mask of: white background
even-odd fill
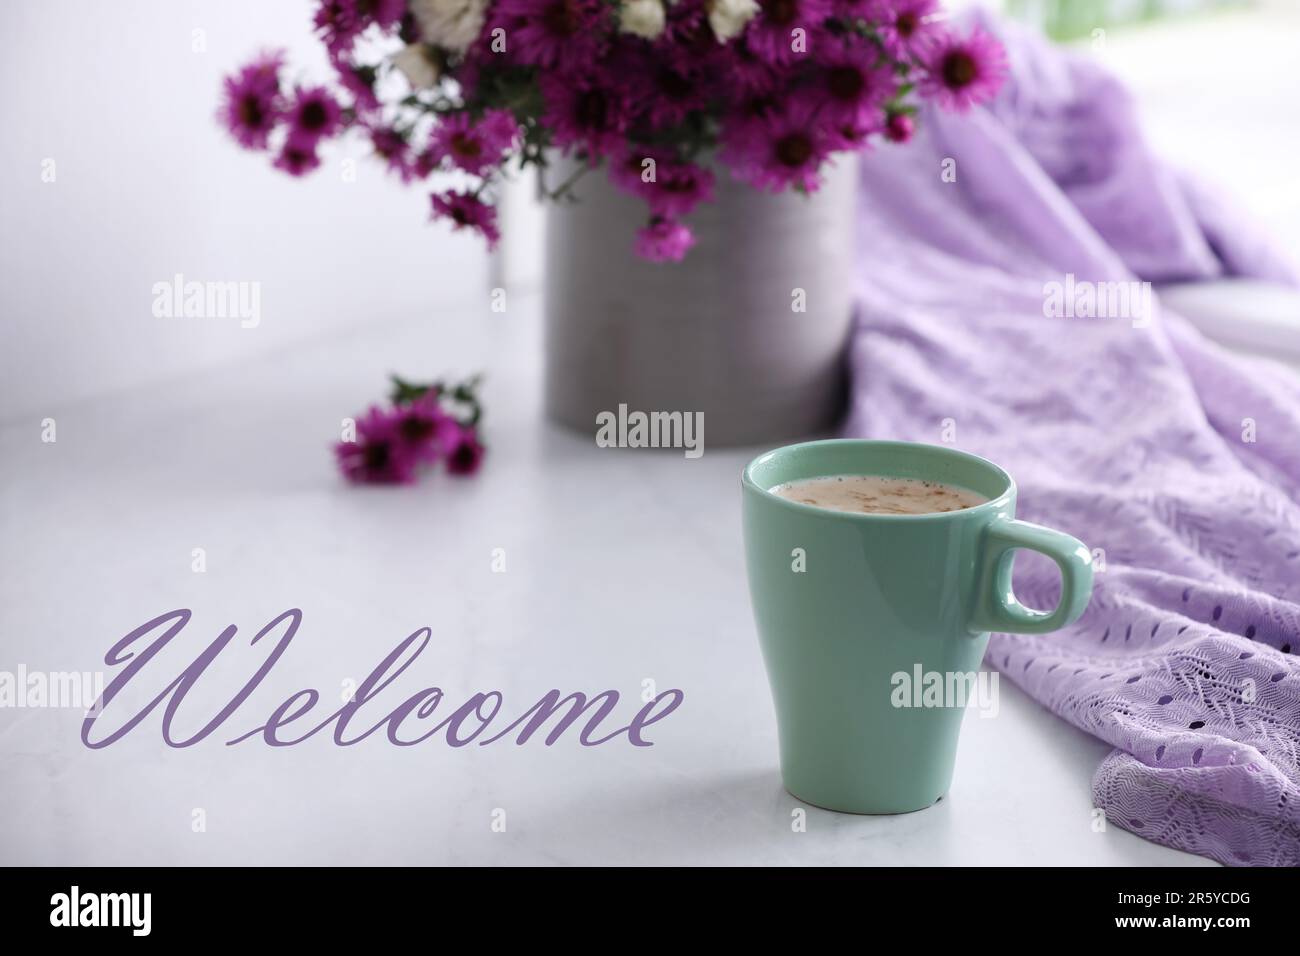
[[[7,89],[0,155],[0,273],[5,347],[0,352],[5,418],[14,418],[121,387],[178,379],[196,370],[291,348],[304,341],[422,311],[434,323],[460,303],[485,295],[487,255],[479,241],[428,225],[427,189],[406,189],[358,142],[331,145],[321,169],[299,182],[272,168],[267,155],[241,151],[215,120],[222,76],[267,47],[288,48],[291,80],[322,81],[332,76],[320,45],[309,33],[313,6],[304,0],[193,2],[27,0],[0,4],[0,82]],[[261,282],[262,314],[258,329],[240,329],[237,319],[169,320],[152,316],[153,285],[178,273],[190,280]],[[342,162],[355,158],[356,182],[344,182]],[[56,182],[43,183],[44,160],[55,160]],[[195,31],[200,29],[205,51],[194,51]]]

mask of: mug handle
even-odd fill
[[[1001,632],[1037,634],[1053,631],[1074,622],[1084,611],[1091,597],[1093,581],[1091,553],[1082,542],[1067,534],[1024,521],[1002,517],[987,526],[982,539],[980,564],[972,629],[978,632]],[[1055,610],[1045,611],[1026,607],[1015,598],[1011,577],[1013,553],[1020,548],[1034,550],[1052,559],[1060,570],[1062,583],[1060,600]]]

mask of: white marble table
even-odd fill
[[[702,458],[610,449],[542,424],[538,407],[537,305],[520,301],[505,315],[480,308],[380,322],[369,332],[272,359],[251,360],[172,384],[51,410],[58,441],[43,444],[39,419],[14,422],[0,432],[0,670],[92,671],[115,640],[158,613],[188,606],[195,619],[153,664],[172,677],[228,623],[242,630],[177,714],[177,729],[195,731],[266,657],[246,639],[281,610],[302,608],[304,626],[261,688],[219,733],[188,749],[163,746],[157,711],[118,744],[92,752],[80,743],[80,711],[0,708],[0,862],[49,864],[677,863],[706,864],[1199,864],[1199,858],[1161,848],[1116,828],[1094,832],[1088,783],[1107,747],[1065,724],[1004,682],[999,717],[968,715],[953,791],[935,808],[900,817],[853,818],[808,808],[806,833],[791,829],[797,802],[779,786],[772,710],[748,608],[739,537],[738,471],[754,450],[708,450]],[[510,714],[552,688],[592,693],[612,687],[636,702],[645,680],[686,692],[681,709],[646,733],[655,746],[556,744],[453,749],[440,742],[398,749],[379,737],[345,749],[320,736],[293,748],[222,744],[256,725],[292,691],[361,679],[402,637],[426,624],[434,643],[401,679],[407,691],[437,683],[455,700],[478,689],[501,688]],[[391,366],[406,375],[486,369],[490,459],[478,479],[457,482],[441,476],[408,490],[350,489],[337,478],[328,449],[341,419],[377,395]],[[506,573],[490,569],[496,548],[506,549]],[[204,549],[206,572],[191,570],[195,548]]]

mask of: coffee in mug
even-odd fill
[[[967,488],[943,482],[914,478],[851,474],[806,478],[786,482],[769,489],[773,494],[805,504],[836,511],[876,514],[915,515],[958,511],[988,502],[988,497]]]
[[[782,778],[787,789],[802,803],[853,813],[899,813],[930,806],[949,789],[967,696],[961,693],[913,706],[896,694],[898,676],[939,674],[945,686],[976,680],[991,632],[1044,633],[1069,625],[1085,611],[1092,588],[1091,551],[1071,535],[1016,519],[1016,482],[996,463],[944,446],[892,441],[838,439],[802,443],[769,451],[753,460],[741,475],[745,553],[758,638],[773,695]],[[1017,550],[1037,551],[1056,562],[1063,581],[1055,607],[1040,609],[1021,604],[1012,585],[1012,561]]]

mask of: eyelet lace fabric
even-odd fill
[[[1237,865],[1300,865],[1300,458],[1300,377],[1283,367],[1228,354],[1154,300],[1149,316],[1065,317],[1044,315],[1049,283],[1184,280],[1250,275],[1295,283],[1287,263],[1218,197],[1160,162],[1145,145],[1125,90],[1097,66],[997,20],[983,19],[1007,44],[1013,75],[996,105],[963,117],[925,113],[917,141],[905,148],[882,148],[863,162],[860,227],[861,315],[852,350],[853,388],[848,434],[944,443],[989,457],[1008,469],[1019,482],[1018,516],[1072,533],[1095,551],[1095,596],[1086,614],[1069,629],[1043,636],[993,635],[986,661],[1055,714],[1115,747],[1092,779],[1093,799],[1109,823],[1165,845]],[[1030,606],[1053,607],[1059,585],[1049,562],[1020,560],[1014,578],[1019,599]],[[948,159],[956,181],[940,175]]]

